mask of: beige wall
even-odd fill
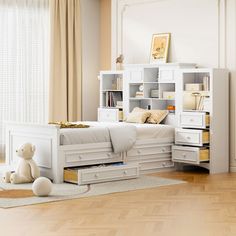
[[[103,70],[110,70],[111,68],[111,0],[100,0],[100,69]]]

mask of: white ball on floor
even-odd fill
[[[49,195],[52,189],[52,183],[48,178],[44,177],[40,177],[38,178],[37,178],[34,182],[32,186],[32,190],[35,195],[40,197],[47,196]]]

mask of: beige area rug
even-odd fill
[[[176,180],[163,178],[150,176],[142,176],[136,179],[125,180],[95,184],[80,186],[72,184],[65,183],[61,184],[53,184],[53,188],[51,193],[49,197],[38,197],[34,196],[31,189],[32,184],[24,184],[14,185],[0,182],[0,208],[9,208],[29,205],[59,201],[67,200],[100,195],[137,190],[150,188],[154,188],[162,186],[172,185],[185,183],[187,182]]]

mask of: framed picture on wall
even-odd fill
[[[150,58],[150,63],[166,63],[168,58],[168,53],[170,41],[170,33],[160,33],[156,34],[153,34],[152,38]]]

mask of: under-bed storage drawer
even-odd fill
[[[86,150],[70,151],[66,151],[65,154],[65,165],[66,167],[75,166],[80,166],[96,164],[105,163],[118,162],[122,161],[122,153],[114,153],[111,148],[108,148],[101,150],[96,149],[92,150]]]
[[[155,146],[146,147],[141,147],[135,146],[130,150],[127,153],[127,157],[133,157],[138,156],[151,155],[158,154],[171,153],[171,147],[170,145],[162,146],[160,145],[159,147]]]
[[[172,161],[177,162],[181,162],[193,164],[200,164],[200,162],[209,161],[210,157],[209,149],[206,148],[192,147],[177,146],[173,145],[172,148]]]
[[[184,129],[176,129],[175,132],[175,142],[176,144],[180,144],[196,146],[203,146],[203,144],[205,144],[209,143],[209,131],[207,130],[202,130]]]
[[[159,172],[166,169],[170,169],[174,167],[174,164],[171,159],[171,144],[140,144],[141,145],[136,145],[130,150],[126,153],[125,159],[126,163],[130,164],[133,163],[139,164],[140,168],[140,174],[145,174]]]
[[[80,185],[87,184],[103,182],[117,180],[126,179],[137,178],[139,175],[139,166],[135,164],[112,164],[114,165],[100,166],[102,167],[96,166],[98,167],[84,168],[69,168],[64,170],[64,181],[67,182],[76,183]]]
[[[180,125],[181,127],[192,128],[205,128],[209,127],[210,123],[210,118],[208,114],[201,112],[182,112],[180,115]]]
[[[140,172],[143,173],[151,173],[153,169],[155,171],[162,169],[175,167],[174,166],[174,163],[169,159],[165,160],[153,160],[140,162]]]

